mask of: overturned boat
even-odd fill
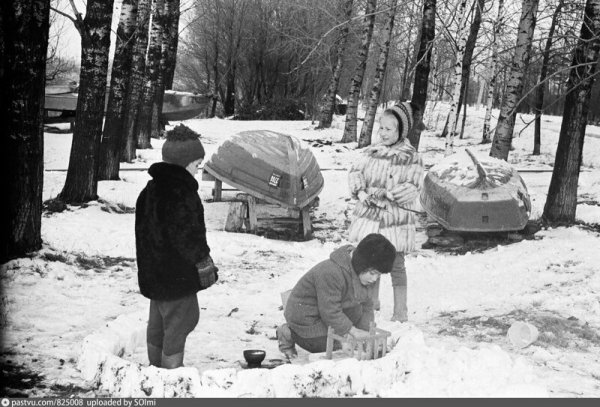
[[[204,171],[221,181],[251,195],[271,203],[291,208],[304,208],[316,198],[323,188],[324,180],[319,166],[311,150],[306,146],[302,145],[298,139],[289,135],[265,130],[256,130],[237,133],[224,141],[204,166]]]
[[[523,229],[526,225],[531,211],[530,198],[525,184],[518,172],[505,161],[489,157],[480,160],[467,148],[466,154],[458,153],[446,158],[431,168],[425,178],[420,197],[422,207],[433,219],[446,229],[454,231],[485,232],[514,231]]]
[[[191,119],[202,113],[206,108],[211,98],[209,95],[200,95],[189,92],[184,92],[169,90],[164,91],[162,119],[168,121],[175,121]],[[47,116],[50,117],[58,115],[69,116],[73,116],[76,110],[78,95],[78,91],[77,86],[69,85],[52,85],[46,87],[44,108]],[[107,89],[105,103],[108,104],[109,93],[110,89]]]

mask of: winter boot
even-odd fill
[[[162,348],[156,346],[151,344],[152,343],[147,342],[147,350],[149,362],[150,366],[161,367],[162,349]]]
[[[183,365],[183,360],[184,354],[185,353],[182,352],[167,356],[163,352],[161,362],[161,367],[167,369],[173,369],[184,366]]]
[[[408,320],[407,299],[407,286],[393,286],[394,298],[394,312],[392,317],[392,321],[406,322]]]
[[[278,342],[279,350],[285,355],[287,359],[292,359],[297,357],[297,352],[295,348],[295,344],[292,337],[290,328],[287,323],[285,323],[277,327],[276,334]]]

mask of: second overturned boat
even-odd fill
[[[304,208],[316,198],[323,188],[324,180],[319,166],[311,150],[306,146],[302,145],[298,139],[289,135],[265,130],[239,132],[225,141],[221,145],[204,166],[205,171],[219,180],[249,194],[272,203],[292,208]]]
[[[526,225],[531,211],[530,199],[526,186],[517,171],[504,161],[489,157],[480,161],[468,148],[466,151],[470,158],[458,153],[445,159],[431,168],[425,178],[420,198],[423,209],[445,229],[453,231],[486,232],[515,231],[523,229]]]
[[[212,97],[205,95],[200,95],[189,92],[184,92],[167,90],[164,92],[162,118],[167,121],[187,120],[197,116],[203,112]],[[45,100],[44,108],[46,112],[55,112],[59,114],[69,114],[74,115],[76,110],[78,95],[76,86],[64,85],[55,85],[46,87]],[[109,93],[109,89],[107,89],[106,96],[106,103],[108,103]]]

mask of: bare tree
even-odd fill
[[[488,90],[486,100],[486,111],[484,120],[482,140],[482,144],[486,144],[491,142],[491,127],[490,125],[492,112],[494,92],[496,87],[497,79],[498,46],[498,44],[502,28],[503,5],[504,0],[498,0],[498,12],[497,17],[494,23],[491,54],[490,62],[487,68],[487,82]]]
[[[354,74],[349,91],[347,112],[346,117],[346,122],[343,136],[341,142],[346,143],[356,141],[357,135],[357,114],[359,98],[371,41],[374,26],[376,5],[377,0],[367,0],[365,9],[364,26],[362,36],[362,41]]]
[[[366,112],[358,144],[359,148],[365,147],[371,144],[371,138],[376,112],[379,102],[384,78],[386,71],[391,40],[397,8],[397,0],[392,0],[388,3],[390,8],[387,14],[387,20],[383,32],[383,42],[380,46],[380,51],[377,63],[374,81],[367,104]]]
[[[533,155],[540,155],[541,139],[541,118],[544,100],[545,87],[546,87],[545,81],[547,76],[549,62],[552,44],[555,30],[561,10],[564,4],[564,0],[558,0],[558,3],[553,14],[542,58],[542,64],[538,83],[536,91],[535,104],[536,117],[535,118]]]
[[[0,82],[2,93],[0,100],[1,110],[4,114],[2,143],[3,159],[3,180],[6,207],[2,231],[2,246],[0,254],[0,263],[41,248],[41,224],[43,177],[43,118],[46,56],[48,44],[50,0],[45,0],[0,1],[0,56],[2,63],[0,70]]]
[[[130,80],[129,86],[127,90],[126,103],[128,108],[125,112],[125,142],[121,155],[121,161],[128,162],[132,162],[136,156],[137,133],[138,127],[138,116],[140,105],[140,100],[143,95],[143,86],[145,67],[146,50],[148,43],[148,33],[150,17],[150,0],[138,0],[138,11],[136,20],[135,43],[133,51],[131,67],[129,72]]]
[[[318,128],[330,128],[335,106],[340,77],[341,76],[347,39],[349,31],[349,23],[344,23],[339,29],[339,36],[336,42],[335,52],[336,56],[335,63],[325,99],[322,110]],[[343,15],[346,21],[350,20],[352,14],[353,0],[339,0],[343,2]]]
[[[454,67],[454,80],[452,96],[452,101],[450,106],[450,110],[448,114],[448,126],[449,130],[446,137],[445,150],[445,155],[447,156],[453,154],[453,145],[456,132],[457,114],[459,99],[462,86],[462,66],[465,50],[467,38],[466,31],[467,13],[466,0],[461,0],[457,13],[460,17],[458,22],[457,33],[456,60]]]
[[[65,203],[79,203],[97,199],[97,176],[102,128],[105,104],[107,73],[110,42],[110,33],[113,9],[113,0],[88,0],[84,19],[76,9],[74,2],[71,3],[76,17],[72,20],[81,36],[82,43],[79,94],[77,103],[75,125],[69,163],[65,185],[59,196]]]
[[[148,50],[146,56],[146,66],[142,102],[138,115],[137,143],[136,147],[139,149],[151,149],[152,147],[150,140],[154,129],[153,117],[155,108],[155,100],[158,89],[158,85],[161,67],[162,47],[164,15],[164,0],[152,0],[152,14],[150,26],[150,30]]]
[[[578,44],[575,50],[571,66],[561,128],[552,177],[542,218],[551,222],[564,222],[571,223],[575,221],[577,202],[577,189],[587,122],[591,91],[600,51],[600,0],[587,0]]]
[[[470,25],[469,34],[467,38],[462,59],[461,70],[462,70],[460,83],[461,87],[456,108],[456,118],[457,120],[461,112],[461,107],[467,103],[462,100],[466,99],[473,55],[482,20],[482,14],[485,3],[485,0],[477,0],[473,2],[474,12],[474,16]],[[451,116],[448,116],[441,136],[446,137],[448,130],[448,123]],[[462,137],[462,130],[461,132],[461,139]]]
[[[418,108],[414,115],[414,123],[421,124],[426,105],[433,43],[435,36],[435,17],[437,4],[437,0],[425,0],[423,6],[421,32],[414,79],[412,103]],[[422,125],[414,125],[408,134],[408,138],[412,145],[418,150],[422,128]]]
[[[537,19],[537,14],[538,0],[523,0],[521,16],[518,31],[517,41],[512,61],[510,73],[510,78],[507,85],[506,95],[503,101],[495,133],[490,152],[490,156],[502,159],[507,160],[512,140],[517,104],[522,95],[524,73],[529,61],[531,53],[533,35]]]
[[[123,0],[121,8],[111,75],[111,83],[105,122],[100,149],[100,161],[98,175],[98,180],[119,180],[120,156],[125,143],[125,113],[128,109],[127,100],[127,90],[129,86],[136,24],[138,0]]]
[[[179,36],[180,3],[180,0],[168,0],[166,4],[169,6],[166,8],[165,35],[166,48],[164,52],[166,55],[166,61],[164,73],[164,87],[169,90],[173,89],[173,85],[177,56],[177,52]]]

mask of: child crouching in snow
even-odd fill
[[[162,148],[163,162],[152,164],[148,171],[152,178],[137,198],[135,224],[136,250],[138,269],[138,281],[142,295],[150,299],[150,307],[147,334],[148,357],[151,365],[168,369],[183,366],[184,349],[187,336],[193,331],[199,320],[199,311],[197,292],[209,287],[216,282],[218,269],[214,266],[207,241],[202,202],[198,194],[198,183],[194,177],[205,153],[197,134],[183,126],[179,126],[167,133],[167,138]]]
[[[374,319],[373,301],[376,297],[375,286],[381,275],[390,272],[396,256],[396,250],[390,241],[380,234],[370,234],[360,241],[356,247],[350,245],[342,246],[331,253],[330,258],[316,265],[301,278],[292,290],[286,304],[284,315],[287,322],[276,329],[280,350],[289,358],[297,356],[295,344],[312,353],[324,352],[326,348],[328,326],[332,326],[337,335],[351,335],[358,339],[369,336],[369,325]]]

